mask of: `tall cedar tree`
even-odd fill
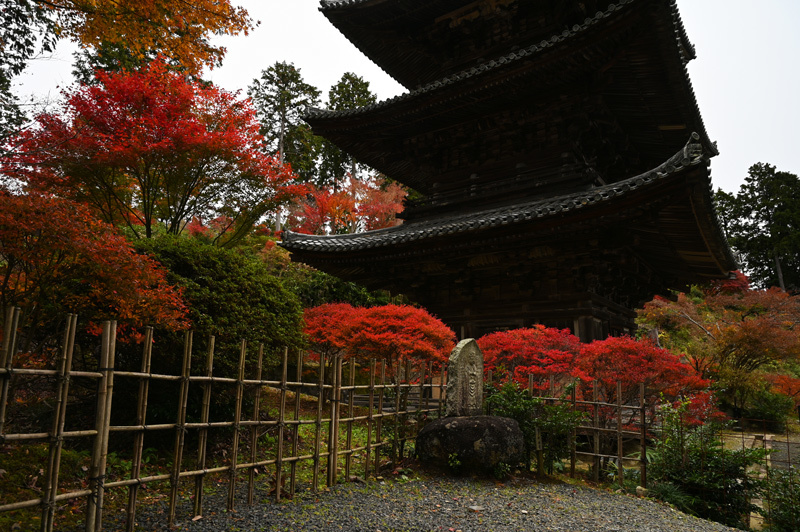
[[[317,174],[317,160],[322,139],[312,134],[309,126],[302,121],[301,115],[306,108],[319,105],[320,90],[303,80],[300,70],[291,63],[277,62],[266,70],[262,70],[260,78],[254,79],[248,88],[247,92],[252,101],[261,124],[261,132],[264,137],[265,148],[270,153],[278,154],[281,161],[290,164],[293,170],[305,181],[313,181]]]
[[[745,270],[755,285],[761,288],[777,286],[783,290],[800,291],[800,179],[794,174],[777,171],[773,165],[759,163],[750,167],[748,174],[737,195],[718,190],[715,196],[718,208],[729,242],[739,255]]]
[[[37,117],[38,128],[21,133],[19,140],[20,150],[12,164],[5,165],[5,172],[23,181],[29,190],[51,192],[89,204],[100,217],[110,223],[126,225],[136,237],[153,237],[160,222],[169,234],[180,234],[192,217],[221,220],[224,226],[216,243],[230,244],[245,236],[264,214],[293,199],[305,190],[304,186],[292,184],[293,175],[274,158],[259,151],[261,140],[254,111],[247,101],[240,101],[232,94],[212,86],[188,80],[183,76],[167,69],[163,61],[155,61],[139,72],[97,73],[98,85],[78,88],[69,94],[60,114],[44,114]]]
[[[376,95],[369,89],[369,82],[349,71],[329,90],[328,99],[328,106],[330,110],[338,111],[355,109],[375,103],[377,99]],[[320,167],[320,176],[319,185],[332,187],[335,193],[349,176],[358,180],[361,165],[350,155],[342,151],[332,143],[325,141],[322,148],[322,161]]]
[[[186,328],[186,311],[180,290],[175,289],[166,281],[166,271],[152,259],[136,253],[129,242],[113,227],[94,218],[87,208],[68,200],[36,195],[14,195],[0,191],[0,306],[16,305],[23,308],[22,323],[45,335],[27,336],[25,350],[47,342],[60,328],[59,324],[67,313],[77,313],[93,331],[100,320],[115,319],[128,328],[152,325],[173,329]]]

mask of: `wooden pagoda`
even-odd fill
[[[348,280],[401,293],[426,307],[465,337],[537,323],[569,328],[585,342],[634,329],[634,309],[654,296],[698,282],[727,277],[736,266],[716,218],[711,195],[709,159],[717,153],[704,128],[685,66],[695,56],[673,0],[619,0],[615,3],[585,0],[322,0],[320,11],[359,49],[410,90],[405,94],[364,108],[340,112],[312,109],[305,118],[315,130],[361,161],[417,191],[419,199],[407,203],[401,226],[359,234],[324,236],[284,233],[282,245],[298,260]]]

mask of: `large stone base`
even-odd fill
[[[502,463],[512,466],[516,465],[524,460],[524,438],[517,422],[513,419],[494,416],[470,416],[468,417],[450,417],[437,420],[424,427],[419,433],[416,440],[416,452],[420,461],[446,466],[452,465],[454,458],[459,462],[463,470],[478,470],[492,473],[498,464]]]

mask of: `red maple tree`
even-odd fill
[[[598,386],[599,400],[608,403],[616,403],[618,399],[624,404],[638,404],[640,385],[644,384],[648,399],[651,403],[662,394],[673,398],[679,395],[702,390],[708,386],[709,382],[701,378],[690,365],[680,361],[677,356],[647,340],[637,340],[628,336],[610,338],[582,345],[578,366],[590,378],[583,387],[584,397],[592,397],[589,383],[596,382]],[[617,396],[617,382],[622,384],[622,396]]]
[[[351,357],[363,364],[368,364],[371,359],[384,360],[390,375],[396,364],[408,362],[445,362],[455,343],[455,334],[446,325],[423,309],[405,305],[387,305],[372,307],[353,307],[348,304],[325,304],[306,311],[306,329],[313,353]]]
[[[16,159],[5,162],[2,171],[24,182],[28,190],[52,193],[88,204],[105,222],[127,225],[134,234],[150,238],[158,224],[162,224],[168,233],[180,234],[191,219],[227,221],[216,236],[219,242],[228,242],[243,237],[259,219],[279,206],[290,202],[305,191],[305,187],[294,183],[291,170],[258,149],[262,140],[254,111],[248,100],[239,100],[236,95],[169,70],[162,60],[157,60],[139,71],[112,73],[98,72],[96,85],[79,87],[65,94],[67,100],[60,112],[39,115],[36,120],[37,127],[22,133],[17,140]]]
[[[346,303],[329,303],[305,309],[304,314],[305,325],[304,330],[309,343],[310,352],[317,357],[321,355],[327,360],[344,355],[347,351],[351,334],[352,323],[358,313],[362,310]]]
[[[186,328],[186,310],[180,292],[167,283],[165,270],[153,259],[136,253],[129,242],[112,226],[94,218],[88,208],[68,200],[38,195],[16,195],[0,191],[0,303],[3,308],[13,304],[23,308],[23,323],[42,331],[57,332],[56,324],[70,311],[94,323],[106,319],[116,319],[127,326],[156,325],[171,329]]]
[[[391,182],[378,177],[370,177],[363,181],[350,178],[346,187],[336,188],[331,187],[313,187],[291,210],[287,226],[298,232],[309,234],[344,234],[389,227],[399,224],[400,220],[395,216],[403,210],[403,200],[407,194],[406,190],[396,182]]]
[[[552,375],[561,383],[578,377],[587,378],[577,366],[577,359],[580,352],[580,341],[566,329],[548,328],[542,325],[535,325],[531,327],[491,333],[476,340],[484,355],[484,371],[493,371],[493,378],[498,377],[501,383],[510,378],[523,386],[528,386],[529,377],[533,375],[533,384],[536,389],[545,390],[549,385],[549,380]]]

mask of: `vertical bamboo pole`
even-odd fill
[[[318,483],[320,468],[320,460],[321,432],[322,416],[324,396],[324,390],[325,356],[321,354],[319,358],[318,385],[318,391],[317,412],[315,428],[314,464],[313,471],[312,487],[314,492],[318,491]]]
[[[438,417],[441,418],[443,414],[446,397],[446,382],[449,377],[447,373],[446,364],[443,364],[440,372],[439,387],[439,396],[438,413]]]
[[[348,365],[348,383],[349,388],[348,401],[348,416],[347,423],[346,450],[348,451],[345,462],[345,479],[349,480],[351,476],[351,468],[353,455],[352,450],[352,433],[354,412],[355,378],[355,364],[354,359],[350,358]]]
[[[170,528],[174,524],[178,499],[179,479],[182,462],[186,428],[185,428],[188,397],[188,392],[192,350],[193,344],[193,331],[186,331],[184,338],[184,350],[182,362],[181,379],[178,401],[178,418],[175,427],[175,435],[173,455],[173,463],[170,481],[170,495],[168,517],[168,521]]]
[[[401,446],[402,436],[402,421],[401,410],[403,406],[401,403],[401,396],[402,392],[401,383],[402,379],[401,368],[401,364],[398,362],[395,367],[395,395],[394,418],[394,432],[392,446],[392,467],[396,464],[398,459],[402,459],[402,450]]]
[[[382,427],[383,423],[384,407],[385,380],[386,372],[386,361],[381,359],[380,366],[380,382],[379,384],[380,392],[378,396],[378,417],[376,425],[376,447],[374,457],[374,464],[376,476],[380,473],[380,457],[382,445]]]
[[[259,383],[256,386],[252,420],[256,423],[251,427],[250,436],[250,442],[251,446],[250,453],[250,463],[255,464],[257,457],[258,438],[259,428],[258,423],[260,420],[260,403],[262,392],[262,384],[259,382],[262,380],[263,356],[263,344],[259,345],[256,379]],[[247,505],[252,506],[254,497],[255,467],[251,465],[248,471],[248,484]],[[284,380],[285,382],[286,368],[286,355],[284,351]],[[285,385],[282,388],[282,399],[285,403]],[[279,439],[279,449],[282,449],[282,433]],[[281,408],[281,420],[283,416],[283,405]]]
[[[419,380],[418,401],[417,403],[416,416],[418,424],[417,427],[417,431],[419,431],[421,427],[420,424],[422,420],[422,416],[421,413],[423,409],[425,401],[424,397],[425,390],[425,386],[427,370],[427,363],[423,363],[420,369]]]
[[[573,428],[571,431],[570,452],[570,477],[573,478],[575,477],[576,462],[576,449],[577,429]],[[577,386],[573,386],[571,393],[571,398],[572,411],[575,412],[577,407],[576,406],[577,401],[576,400],[577,392],[576,390]]]
[[[149,378],[142,377],[139,381],[137,412],[136,424],[143,427],[146,425],[146,417],[149,389]],[[138,430],[134,437],[134,451],[132,464],[131,479],[140,479],[144,444],[144,430]],[[129,487],[128,502],[126,510],[126,532],[133,532],[135,527],[136,504],[138,496],[139,484],[134,484]],[[152,353],[153,333],[153,327],[146,327],[142,356],[141,373],[146,374],[150,373]]]
[[[287,389],[288,361],[288,348],[284,348],[282,358],[282,369],[280,389],[278,431],[278,444],[276,462],[275,486],[276,496],[276,501],[280,502],[282,488],[284,481],[282,476],[284,441],[286,401]]]
[[[59,362],[57,377],[56,404],[55,403],[47,469],[47,479],[42,499],[44,506],[42,513],[41,529],[48,532],[53,529],[55,508],[55,495],[57,495],[61,453],[63,444],[63,436],[69,390],[70,374],[72,363],[77,316],[71,313],[67,319]]]
[[[421,381],[421,392],[424,396],[423,408],[426,412],[425,416],[427,417],[427,411],[430,406],[430,399],[432,395],[432,376],[433,370],[432,363],[426,362],[423,366]],[[491,369],[490,372],[490,378],[489,382],[491,383]]]
[[[640,421],[641,425],[640,434],[640,480],[642,488],[647,488],[647,436],[646,413],[645,386],[643,382],[640,385]]]
[[[342,358],[337,356],[334,360],[333,367],[331,401],[329,432],[328,474],[327,485],[332,486],[337,483],[339,439],[339,426],[342,372]]]
[[[599,420],[598,389],[596,378],[593,382],[592,394],[593,392],[593,442],[594,464],[593,478],[595,482],[599,482],[600,474],[600,443]]]
[[[0,366],[7,371],[2,375],[2,382],[0,385],[0,435],[4,434],[6,415],[6,411],[11,378],[11,370],[16,347],[17,332],[21,310],[19,307],[8,307],[6,311],[6,316],[4,324],[4,332],[2,344],[2,351],[0,351]]]
[[[92,462],[89,479],[92,492],[87,503],[87,509],[86,528],[87,532],[98,532],[102,530],[102,518],[104,491],[104,483],[107,460],[108,440],[113,391],[113,368],[115,359],[116,321],[107,321],[103,323],[102,342],[99,371],[102,375],[98,391],[98,403],[96,417],[96,434],[93,447]]]
[[[241,343],[236,388],[236,400],[233,439],[231,453],[231,463],[229,473],[228,495],[227,502],[227,511],[233,511],[235,504],[235,497],[238,457],[238,451],[240,438],[241,424],[241,415],[244,389],[244,374],[247,345],[246,340],[242,340]]]
[[[208,430],[207,425],[210,419],[210,408],[212,388],[213,364],[215,349],[215,336],[211,335],[209,339],[205,365],[205,375],[209,380],[203,383],[203,396],[200,422],[203,426],[199,429],[198,438],[197,469],[200,471],[205,471],[207,458]],[[202,515],[202,511],[204,499],[204,493],[203,486],[205,477],[205,473],[201,473],[195,477],[194,502],[193,512],[195,517]]]
[[[295,390],[294,417],[295,422],[294,427],[292,441],[292,457],[297,457],[299,449],[299,436],[300,424],[299,426],[301,403],[301,392],[302,386]],[[296,487],[296,472],[297,460],[292,460],[290,468],[290,494],[294,498]],[[303,353],[301,350],[298,350],[297,357],[297,361],[296,382],[301,383],[302,379]]]
[[[622,418],[622,385],[620,381],[617,381],[616,385],[617,403],[617,457],[618,461],[617,476],[617,481],[620,486],[624,486],[624,477],[623,456],[624,452],[623,445]]]
[[[369,397],[367,423],[367,435],[365,463],[365,480],[369,478],[370,464],[370,460],[372,448],[372,438],[374,419],[374,406],[375,384],[375,376],[376,366],[375,359],[371,359],[369,369],[369,386],[368,390]]]

